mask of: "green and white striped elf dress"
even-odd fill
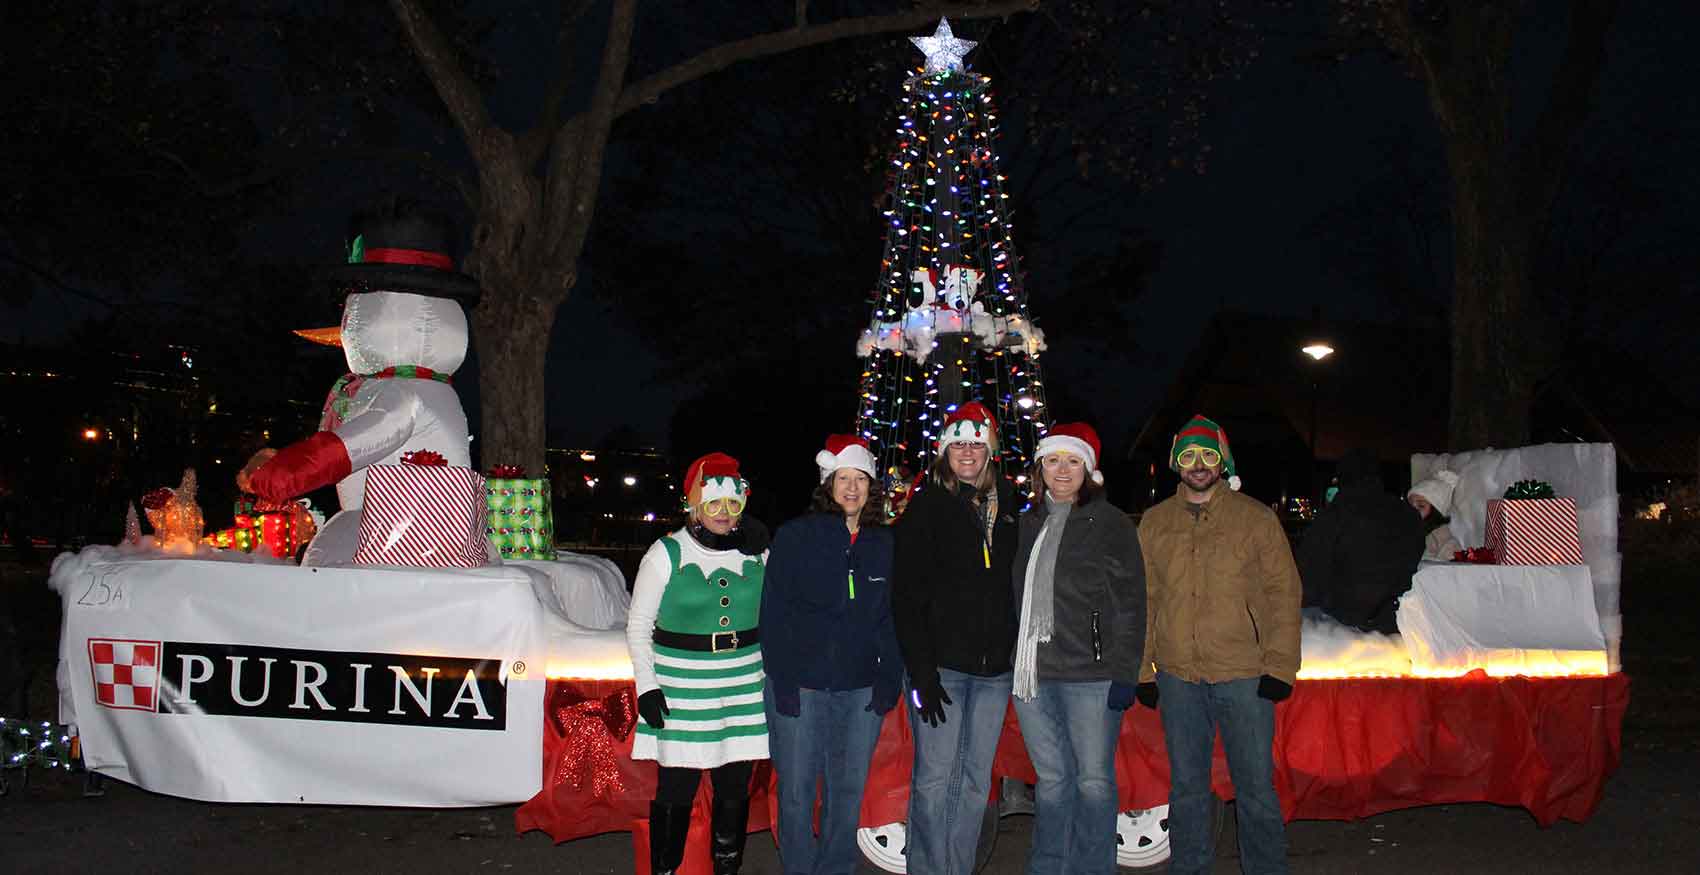
[[[654,630],[700,636],[758,628],[765,557],[706,549],[682,529],[659,539],[644,556],[634,587],[628,636],[638,694],[660,687],[670,710],[659,730],[639,720],[633,746],[632,759],[651,759],[670,767],[713,768],[729,762],[767,759],[769,752],[762,698],[764,675],[760,643],[731,646],[727,635],[719,652],[665,646],[654,641]]]

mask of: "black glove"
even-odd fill
[[[773,693],[775,710],[781,715],[788,717],[798,717],[800,713],[800,692],[796,686],[785,686],[775,685]]]
[[[911,703],[915,706],[917,714],[922,721],[935,728],[947,721],[942,705],[954,704],[936,677],[924,685],[913,688]]]
[[[1291,695],[1293,689],[1292,685],[1269,675],[1263,675],[1259,682],[1257,695],[1272,702],[1279,702],[1285,700]]]
[[[738,548],[739,552],[745,555],[759,555],[768,548],[771,540],[767,527],[755,518],[746,516],[741,519],[738,532],[741,538]]]
[[[671,714],[661,689],[654,689],[640,695],[638,701],[638,711],[643,720],[651,727],[655,729],[662,729],[665,725],[664,715]]]
[[[895,707],[900,691],[895,687],[887,684],[876,683],[873,688],[870,703],[864,710],[883,716]]]
[[[1135,701],[1137,685],[1118,681],[1112,681],[1107,695],[1107,709],[1114,711],[1126,711]]]
[[[1136,694],[1137,701],[1149,709],[1157,710],[1159,701],[1159,689],[1155,681],[1138,683]]]

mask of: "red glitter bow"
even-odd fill
[[[589,698],[570,683],[554,683],[548,714],[554,728],[566,744],[552,780],[553,784],[569,783],[576,791],[588,783],[595,797],[624,792],[625,786],[618,772],[616,756],[619,744],[632,732],[637,718],[633,687],[626,686],[602,698]]]
[[[1483,547],[1478,547],[1454,552],[1453,561],[1481,564],[1495,564],[1495,554],[1491,548]]]
[[[447,466],[447,460],[441,455],[431,450],[416,450],[402,453],[400,460],[402,463],[421,466],[435,466],[440,467]]]
[[[499,479],[518,479],[524,477],[525,467],[518,465],[493,465],[489,470],[488,477]]]

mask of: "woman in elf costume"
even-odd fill
[[[743,856],[753,763],[770,756],[763,704],[764,673],[758,623],[768,533],[759,522],[742,516],[750,492],[734,458],[716,452],[693,461],[684,478],[689,509],[686,527],[662,537],[646,552],[635,578],[627,635],[642,722],[636,729],[632,759],[658,762],[656,796],[650,807],[651,870],[658,875],[674,872],[682,862],[692,806],[703,770],[709,770],[713,789],[711,832],[714,875],[738,872]]]

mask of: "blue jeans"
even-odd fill
[[[1012,672],[986,677],[939,669],[940,683],[953,703],[944,706],[946,721],[935,728],[921,721],[911,706],[910,714],[914,750],[913,773],[907,820],[907,870],[930,875],[971,875],[983,817],[991,797],[991,767],[1011,696]]]
[[[1014,701],[1028,755],[1038,776],[1035,795],[1036,815],[1027,873],[1081,873],[1085,875],[1112,875],[1116,870],[1117,785],[1115,771],[1115,754],[1123,713],[1106,707],[1110,681],[1069,682],[1040,680],[1032,702]]]
[[[872,697],[872,687],[841,691],[799,690],[799,712],[797,718],[778,715],[770,687],[765,696],[771,762],[776,774],[779,799],[778,845],[785,875],[852,875],[861,858],[855,841],[864,789],[883,718],[867,709]],[[825,785],[820,794],[820,834],[817,842],[814,832],[817,779]]]
[[[1170,809],[1171,874],[1208,873],[1214,857],[1213,806],[1211,783],[1211,762],[1216,731],[1220,730],[1234,788],[1242,873],[1253,875],[1288,872],[1284,820],[1273,782],[1274,703],[1257,696],[1259,677],[1216,683],[1192,683],[1158,672],[1159,706],[1171,772]]]

